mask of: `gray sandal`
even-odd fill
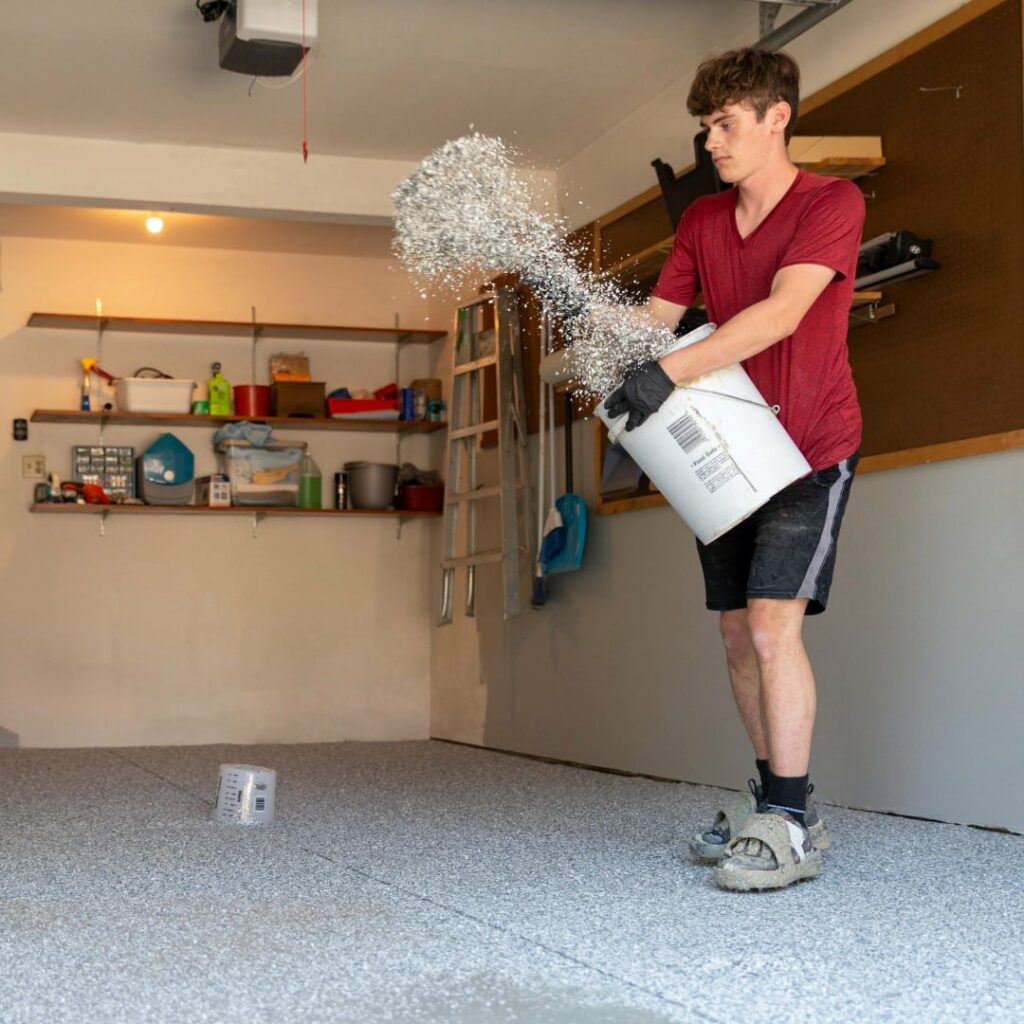
[[[688,844],[692,853],[699,860],[716,862],[724,856],[731,837],[740,834],[745,824],[763,802],[762,788],[751,778],[748,783],[750,793],[740,794],[717,810],[713,826],[709,829],[693,837]]]
[[[764,809],[764,799],[762,787],[751,778],[748,782],[749,793],[738,795],[718,810],[712,827],[692,838],[688,844],[693,857],[706,862],[718,862],[726,853],[730,839],[740,834],[751,815]],[[831,837],[813,802],[809,799],[815,788],[812,783],[808,788],[808,798],[805,822],[814,847],[823,852],[831,847]]]
[[[742,832],[729,842],[727,851],[713,871],[714,882],[721,888],[737,891],[759,891],[784,888],[798,881],[819,877],[822,871],[823,861],[821,852],[814,847],[808,831],[789,815],[773,812],[752,814]]]

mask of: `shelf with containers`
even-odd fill
[[[58,503],[35,503],[29,508],[32,513],[61,514],[105,515],[109,514],[146,515],[170,514],[175,515],[251,515],[259,519],[266,517],[297,516],[302,517],[383,518],[397,520],[435,518],[442,516],[442,511],[428,511],[379,509],[306,509],[297,507],[255,506],[212,507],[189,505],[117,505]]]
[[[444,337],[448,331],[423,329],[364,327],[332,325],[292,324],[253,321],[233,321],[106,316],[102,314],[68,314],[37,312],[30,315],[27,326],[39,328],[189,335],[252,338],[254,333],[261,337],[300,340],[330,340],[346,342],[377,342],[397,344],[429,344]]]
[[[35,410],[31,416],[31,423],[94,424],[102,429],[108,426],[149,425],[160,427],[219,427],[229,423],[252,422],[294,430],[319,430],[373,433],[429,433],[444,429],[447,423],[410,420],[367,420],[327,418],[302,418],[271,416],[221,416],[168,413],[137,413],[67,410]]]
[[[448,331],[402,328],[397,324],[392,328],[263,322],[257,320],[254,308],[252,321],[203,320],[105,316],[98,302],[98,314],[31,313],[28,327],[96,332],[98,358],[102,358],[102,343],[105,332],[244,338],[252,342],[254,371],[256,345],[262,338],[322,340],[355,343],[380,343],[394,345],[396,382],[400,380],[400,353],[405,345],[427,345],[444,338]],[[336,431],[370,434],[393,434],[396,438],[396,462],[401,465],[401,442],[406,436],[431,434],[446,429],[444,421],[358,418],[218,415],[177,413],[36,409],[31,416],[31,422],[96,426],[101,436],[107,427],[131,426],[219,428],[227,424],[246,421],[293,431]],[[30,510],[39,513],[102,514],[105,522],[106,514],[253,514],[255,523],[265,517],[315,515],[357,518],[392,518],[400,523],[408,519],[439,517],[442,512],[396,509],[307,509],[289,506],[237,505],[227,508],[187,505],[84,505],[36,502]]]

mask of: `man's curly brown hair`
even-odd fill
[[[744,48],[727,52],[702,62],[698,69],[687,99],[687,107],[690,114],[699,117],[707,116],[729,104],[748,102],[753,108],[759,121],[763,120],[769,107],[780,100],[787,101],[793,113],[785,130],[785,141],[789,143],[796,121],[799,96],[799,67],[790,56],[780,51],[768,52],[752,48]]]

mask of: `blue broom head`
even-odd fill
[[[545,566],[559,555],[565,546],[566,540],[566,531],[561,513],[555,506],[549,510],[545,523],[540,556],[541,565]]]
[[[558,498],[556,504],[563,524],[564,540],[558,552],[550,559],[542,558],[544,569],[547,574],[573,571],[581,567],[587,532],[587,508],[580,495],[569,493]]]

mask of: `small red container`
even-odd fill
[[[327,398],[328,415],[333,418],[397,419],[399,412],[399,402],[391,400],[365,399],[345,399]]]
[[[270,387],[259,385],[237,385],[233,387],[234,407],[234,415],[238,417],[265,417],[269,415],[270,399]]]
[[[401,487],[401,496],[403,508],[410,511],[441,511],[444,503],[444,485],[406,484]]]

